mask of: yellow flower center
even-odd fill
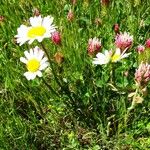
[[[120,55],[118,54],[114,54],[111,59],[113,61],[111,62],[115,62],[118,61],[120,59]]]
[[[27,64],[27,67],[28,71],[32,72],[36,72],[39,68],[40,67],[40,63],[37,59],[33,58],[34,59],[29,60]]]
[[[38,27],[33,27],[28,31],[27,36],[30,38],[35,38],[37,36],[43,36],[45,34],[46,30],[43,26],[36,26]]]

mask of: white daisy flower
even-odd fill
[[[35,16],[30,18],[30,22],[31,26],[28,26],[22,25],[17,29],[18,33],[15,37],[17,38],[17,43],[21,44],[20,45],[20,46],[26,42],[27,42],[27,40],[30,45],[34,40],[38,40],[38,42],[40,42],[45,38],[50,38],[51,36],[51,32],[52,34],[55,30],[56,32],[56,26],[55,26],[51,23],[53,23],[53,17],[48,16],[43,18],[39,15],[40,16]]]
[[[128,57],[131,53],[125,53],[127,49],[125,49],[121,54],[121,52],[120,48],[117,48],[111,59],[112,62],[117,62],[124,58]]]
[[[28,71],[24,73],[24,75],[28,80],[32,80],[37,76],[42,77],[42,73],[41,71],[45,69],[48,65],[49,63],[46,61],[48,60],[47,57],[44,56],[44,52],[38,47],[37,46],[33,49],[30,49],[29,53],[28,51],[26,51],[24,52],[25,56],[26,57],[22,57],[21,56],[20,61],[26,64],[26,67]]]
[[[98,58],[94,58],[93,63],[93,64],[97,64],[95,65],[99,64],[100,64],[100,65],[109,63],[109,62],[111,59],[111,52],[110,52],[107,50],[106,49],[103,55],[103,53],[99,53],[95,56]]]

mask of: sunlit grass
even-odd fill
[[[131,113],[125,125],[125,116],[127,109],[131,105],[131,101],[128,100],[127,95],[135,90],[134,79],[134,74],[138,64],[138,54],[135,49],[140,44],[144,44],[145,40],[150,37],[149,27],[150,23],[150,9],[148,0],[143,1],[139,0],[112,0],[109,6],[102,6],[99,0],[89,0],[79,1],[73,6],[70,1],[65,0],[59,1],[54,0],[50,1],[40,0],[35,1],[13,0],[1,0],[0,16],[4,16],[4,20],[0,22],[0,82],[0,149],[4,150],[19,149],[44,149],[87,149],[91,150],[106,149],[112,150],[121,149],[149,149],[150,141],[149,136],[150,132],[149,117],[149,89],[143,103],[138,105]],[[48,50],[53,62],[54,68],[58,76],[65,85],[63,86],[67,92],[68,88],[74,98],[72,102],[66,93],[57,84],[50,68],[47,69],[43,75],[43,78],[37,78],[32,81],[27,81],[23,75],[25,68],[20,61],[19,58],[23,56],[23,52],[28,49],[37,45],[39,42],[35,42],[31,45],[25,44],[21,47],[16,44],[14,37],[17,33],[17,28],[22,24],[27,24],[28,20],[33,15],[35,7],[39,9],[42,16],[52,15],[55,23],[61,35],[62,40],[61,45],[54,45],[50,39],[46,39],[42,42]],[[108,67],[94,66],[92,63],[92,59],[87,53],[87,46],[89,38],[99,37],[102,43],[102,52],[115,47],[113,45],[115,34],[113,27],[115,23],[119,24],[121,32],[129,32],[134,38],[134,42],[130,51],[132,55],[121,63],[114,65],[108,65]],[[56,64],[54,56],[57,52],[61,52],[64,58],[63,64]],[[67,20],[67,14],[70,9],[74,12],[74,18],[71,22]],[[59,93],[60,98],[44,84],[44,81],[53,87],[55,91]],[[108,75],[113,68],[115,71],[111,80]],[[128,76],[123,75],[128,70]],[[96,19],[100,20],[96,24]],[[112,81],[108,85],[107,81]],[[113,81],[115,77],[115,84]],[[42,48],[41,44],[38,45]]]

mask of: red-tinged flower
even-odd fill
[[[150,65],[147,63],[140,62],[142,63],[140,64],[138,69],[136,70],[135,75],[135,79],[138,84],[142,86],[148,85],[147,84],[150,79]]]
[[[132,37],[129,33],[125,32],[123,33],[117,34],[115,38],[115,43],[116,47],[121,49],[122,50],[127,49],[125,48],[129,49],[131,46],[133,42],[133,35]]]
[[[0,22],[3,22],[4,20],[4,16],[0,16]]]
[[[116,23],[113,28],[114,28],[114,31],[117,35],[119,32],[119,25]]]
[[[74,14],[72,10],[69,10],[68,15],[67,13],[67,18],[70,22],[71,21],[74,19]]]
[[[100,51],[101,47],[101,41],[97,38],[95,37],[92,39],[93,38],[89,39],[88,44],[88,54],[92,55]]]
[[[146,46],[146,48],[150,48],[150,39],[147,39],[145,44]]]
[[[139,45],[137,48],[137,51],[140,55],[140,53],[144,52],[145,48],[143,45]]]
[[[101,0],[101,4],[104,5],[109,5],[110,0]]]
[[[51,38],[53,42],[54,43],[58,45],[61,44],[61,37],[59,32],[58,31],[54,31],[56,32],[53,32]]]

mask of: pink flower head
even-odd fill
[[[142,45],[139,45],[137,48],[138,53],[142,53],[145,49],[146,48]]]
[[[101,48],[101,41],[97,38],[95,37],[92,39],[93,38],[89,39],[88,44],[88,53],[91,55],[95,53],[95,52],[99,52]]]
[[[116,47],[121,49],[122,50],[126,49],[127,47],[127,49],[130,48],[133,42],[133,36],[130,36],[129,33],[125,32],[123,33],[117,34],[115,38],[115,43]]]
[[[60,43],[61,45],[61,37],[59,32],[58,31],[54,31],[56,32],[53,32],[51,38],[53,42],[54,43],[59,45]]]
[[[135,75],[135,79],[138,84],[142,86],[147,84],[150,79],[150,65],[147,63],[140,62],[142,63],[140,64],[138,69],[136,70]]]
[[[72,21],[74,18],[74,14],[72,10],[70,9],[67,15],[67,19],[70,21]]]
[[[146,48],[150,48],[150,39],[147,39],[145,44],[146,46]]]

